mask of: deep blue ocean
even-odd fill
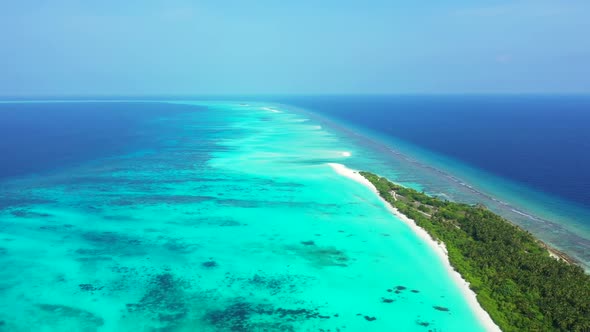
[[[380,138],[400,140],[531,188],[590,208],[590,96],[487,95],[483,96],[416,96],[314,96],[266,97],[262,98],[300,107],[356,127],[378,134]],[[0,104],[0,155],[5,156],[0,164],[0,179],[44,171],[136,148],[140,145],[150,146],[154,144],[145,140],[144,132],[149,129],[145,121],[156,114],[164,116],[170,112],[180,112],[190,109],[183,105],[168,105],[164,108],[156,103],[44,103]]]
[[[384,138],[393,138],[407,142],[419,147],[454,159],[460,162],[521,184],[539,191],[557,196],[590,208],[590,96],[501,96],[417,96],[325,96],[280,98],[281,102],[301,107],[378,134]]]
[[[169,105],[165,107],[155,103],[77,102],[75,103],[16,103],[0,104],[0,180],[37,173],[42,173],[66,167],[74,166],[96,158],[107,157],[144,147],[154,148],[155,140],[150,140],[148,130],[161,131],[160,128],[150,127],[149,121],[156,116],[164,116],[187,110],[194,111],[195,107],[189,107],[185,105]]]

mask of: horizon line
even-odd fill
[[[219,93],[197,94],[60,94],[0,95],[0,100],[35,100],[46,99],[50,100],[61,99],[71,100],[79,98],[106,99],[112,98],[137,99],[151,99],[172,98],[177,99],[184,98],[193,99],[197,98],[240,97],[328,97],[332,96],[337,97],[343,97],[398,96],[480,96],[590,96],[590,92],[476,92],[454,93],[436,93],[431,93]]]

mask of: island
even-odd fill
[[[451,265],[470,285],[480,304],[503,331],[590,331],[590,278],[581,267],[548,251],[548,246],[529,233],[481,205],[472,205],[444,200],[394,183],[373,173],[360,171],[360,174],[374,186],[381,198],[426,231],[434,240],[442,242],[446,248]]]

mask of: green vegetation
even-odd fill
[[[503,331],[590,331],[590,276],[585,274],[582,268],[551,257],[545,247],[529,233],[521,229],[483,207],[445,201],[395,184],[372,173],[361,172],[379,191],[380,196],[427,231],[435,239],[444,242],[447,248],[451,264],[470,284],[482,306]]]

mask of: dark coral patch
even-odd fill
[[[263,305],[261,304],[257,305],[245,302],[238,302],[232,304],[221,310],[214,310],[206,313],[204,320],[218,329],[226,329],[232,331],[246,331],[252,328],[250,320],[251,316],[255,315],[270,314],[273,312],[271,305]]]
[[[415,289],[411,290],[412,293],[419,293],[419,290],[413,290]]]
[[[218,266],[217,262],[210,260],[212,261],[207,261],[202,263],[201,265],[206,268],[214,268]]]
[[[301,245],[302,244],[306,246],[316,245],[315,244],[315,242],[311,240],[309,241],[301,241]]]
[[[79,284],[80,289],[83,291],[91,292],[103,290],[104,286],[99,287],[95,287],[91,284]]]
[[[286,294],[289,293],[295,293],[299,292],[301,288],[314,279],[314,278],[308,276],[287,274],[267,275],[260,273],[247,278],[241,277],[233,277],[230,273],[226,273],[225,280],[227,287],[232,287],[235,283],[239,283],[239,287],[242,292],[254,289],[258,291],[265,291],[274,296],[280,293]]]
[[[10,212],[14,217],[25,218],[44,218],[51,217],[52,215],[45,213],[40,213],[28,210],[22,209],[18,209],[20,210],[14,210]]]
[[[146,321],[151,321],[159,325],[161,330],[171,331],[177,330],[186,318],[189,312],[190,296],[188,290],[192,287],[187,281],[180,279],[169,273],[162,273],[154,276],[149,283],[145,293],[137,303],[130,303],[126,304],[127,310],[130,315],[134,315],[140,317]]]
[[[363,317],[368,321],[375,321],[376,319],[376,317],[366,316]]]
[[[232,227],[241,226],[244,225],[239,222],[234,220],[225,220],[217,224],[221,227]]]
[[[240,298],[223,309],[210,311],[205,314],[204,319],[207,323],[219,330],[238,331],[296,331],[291,322],[312,319],[329,319],[331,316],[322,315],[315,309],[310,309],[300,308],[296,309],[276,308],[269,304],[258,304],[246,302]]]
[[[296,253],[316,267],[324,267],[333,266],[346,267],[349,260],[349,257],[342,251],[333,247],[326,247],[315,245],[307,245],[303,246],[289,246],[287,249]]]
[[[394,299],[384,298],[382,298],[382,302],[385,303],[391,303],[395,301]]]
[[[82,235],[83,238],[88,241],[96,244],[115,245],[141,245],[141,240],[129,237],[123,234],[112,232],[87,232]]]
[[[279,277],[267,277],[256,274],[247,280],[247,283],[258,289],[264,289],[268,290],[271,295],[275,295],[281,292],[295,291],[295,284],[292,284],[293,280],[290,280],[286,277],[281,278]]]
[[[446,307],[438,306],[433,306],[434,309],[440,311],[446,312],[450,311],[450,309]]]

